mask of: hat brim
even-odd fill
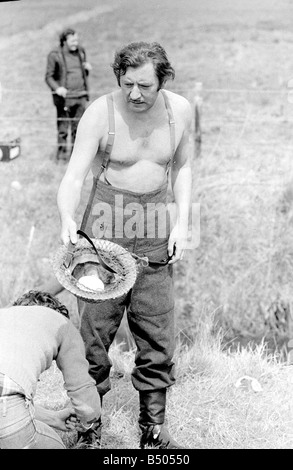
[[[79,239],[75,245],[72,254],[72,262],[69,267],[64,266],[68,253],[68,248],[64,245],[60,246],[54,255],[51,260],[54,273],[57,279],[63,287],[77,297],[88,302],[100,302],[117,298],[127,293],[134,285],[137,275],[137,263],[129,252],[118,244],[102,239],[92,239],[100,255],[105,262],[117,272],[110,283],[105,283],[104,290],[93,290],[84,286],[73,276],[73,272],[79,260],[94,260],[98,264],[97,257],[93,249],[85,239]]]

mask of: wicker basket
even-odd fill
[[[72,260],[68,268],[65,262],[69,252],[67,246],[61,245],[52,258],[52,265],[54,273],[57,279],[63,287],[77,297],[88,302],[100,302],[120,297],[128,292],[134,285],[137,275],[137,263],[129,252],[119,245],[109,241],[101,239],[92,239],[101,257],[116,273],[113,274],[107,271],[100,265],[94,250],[85,239],[79,239],[74,246],[72,253]],[[94,266],[97,270],[100,278],[104,284],[104,290],[93,290],[83,285],[79,280],[85,273],[88,266]]]

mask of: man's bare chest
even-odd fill
[[[156,163],[164,164],[170,160],[172,152],[171,143],[171,129],[168,121],[159,125],[150,124],[145,126],[137,125],[126,125],[118,120],[115,129],[115,133],[111,150],[111,155],[110,159],[113,163],[132,164],[141,160],[149,160]],[[108,132],[103,137],[100,148],[103,151],[106,147],[108,136]]]

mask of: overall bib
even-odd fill
[[[135,365],[131,377],[133,385],[138,392],[150,392],[160,389],[165,390],[174,383],[174,364],[172,360],[174,352],[174,307],[173,284],[173,266],[165,263],[168,257],[167,251],[170,228],[168,217],[162,220],[166,214],[167,200],[167,174],[170,161],[167,167],[166,180],[162,186],[155,190],[145,193],[138,193],[114,187],[107,181],[105,175],[115,137],[115,126],[113,97],[111,93],[107,97],[109,117],[109,136],[101,167],[96,171],[93,166],[94,177],[92,189],[81,227],[92,238],[104,238],[120,245],[135,255],[148,257],[150,261],[149,267],[140,267],[136,281],[130,292],[120,298],[106,301],[96,304],[78,300],[81,323],[80,331],[85,344],[86,356],[90,366],[90,375],[95,379],[98,391],[102,397],[111,387],[109,376],[112,363],[107,355],[126,308],[129,327],[136,345]],[[167,95],[162,90],[169,119],[171,143],[171,160],[175,151],[175,123]],[[135,231],[133,231],[133,225],[131,217],[135,217]],[[104,172],[105,182],[100,180],[100,176]],[[160,218],[160,207],[164,216]]]

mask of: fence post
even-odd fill
[[[196,82],[195,86],[194,107],[194,133],[195,147],[195,151],[196,157],[199,157],[201,152],[201,142],[202,138],[201,133],[201,116],[202,98],[201,94],[202,90],[202,83],[200,82]]]

